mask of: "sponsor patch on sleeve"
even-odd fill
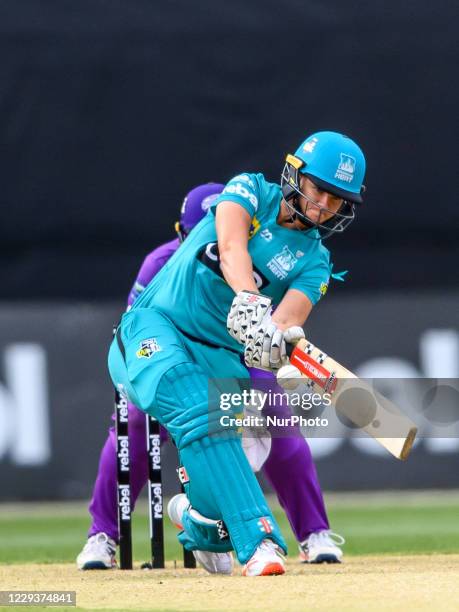
[[[319,289],[321,296],[323,296],[327,293],[328,287],[328,283],[322,282],[320,285]]]
[[[254,192],[255,186],[252,180],[246,175],[238,175],[229,182],[223,191],[224,194],[239,196],[242,198],[247,200],[253,207],[255,211],[258,209],[258,199]]]
[[[140,343],[140,347],[136,354],[137,358],[141,359],[142,358],[149,359],[157,352],[162,350],[160,346],[155,338],[152,338],[144,340]]]

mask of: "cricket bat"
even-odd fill
[[[322,351],[307,340],[302,339],[295,346],[290,345],[288,349],[290,364],[298,369],[304,378],[308,380],[308,386],[322,393],[329,393],[333,405],[337,413],[343,415],[354,424],[372,437],[397,459],[406,460],[412,448],[417,432],[416,424],[403,414],[397,406]],[[289,376],[284,374],[285,379]]]

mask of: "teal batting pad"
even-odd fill
[[[202,516],[195,509],[190,508],[183,513],[182,522],[184,529],[178,536],[179,541],[187,550],[204,550],[219,553],[233,551],[233,546],[226,528],[223,521],[215,521]]]
[[[155,413],[171,434],[179,451],[181,464],[185,467],[189,480],[185,487],[191,506],[204,516],[214,520],[223,520],[228,530],[232,544],[241,563],[247,562],[263,539],[271,538],[286,552],[286,545],[279,528],[267,504],[258,482],[252,471],[243,451],[239,437],[235,431],[221,425],[219,420],[223,414],[216,399],[218,392],[212,391],[209,402],[208,384],[212,384],[198,364],[182,363],[172,368],[163,375],[157,387],[155,403]],[[188,525],[190,539],[197,540],[199,533]],[[204,545],[205,537],[199,541]]]

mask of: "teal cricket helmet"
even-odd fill
[[[363,183],[366,166],[364,154],[358,145],[351,138],[336,132],[324,131],[313,134],[304,140],[293,155],[287,155],[281,178],[281,186],[284,199],[293,219],[297,218],[302,222],[306,230],[314,227],[319,230],[319,237],[323,239],[335,233],[342,233],[355,218],[355,204],[362,204],[362,195],[365,190]],[[341,207],[329,220],[315,223],[310,220],[300,206],[298,196],[302,196],[314,206],[313,200],[306,194],[301,191],[300,182],[301,174],[306,176],[321,189],[343,199]]]
[[[303,162],[299,171],[312,179],[321,188],[348,201],[356,203],[362,203],[363,183],[366,167],[365,157],[359,146],[350,138],[340,133],[329,131],[322,131],[309,136],[298,148],[293,156]]]

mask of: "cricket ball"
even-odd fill
[[[297,388],[301,382],[302,376],[301,372],[295,366],[291,365],[285,365],[278,370],[277,375],[277,381],[279,385],[283,388],[287,390],[293,390]]]

